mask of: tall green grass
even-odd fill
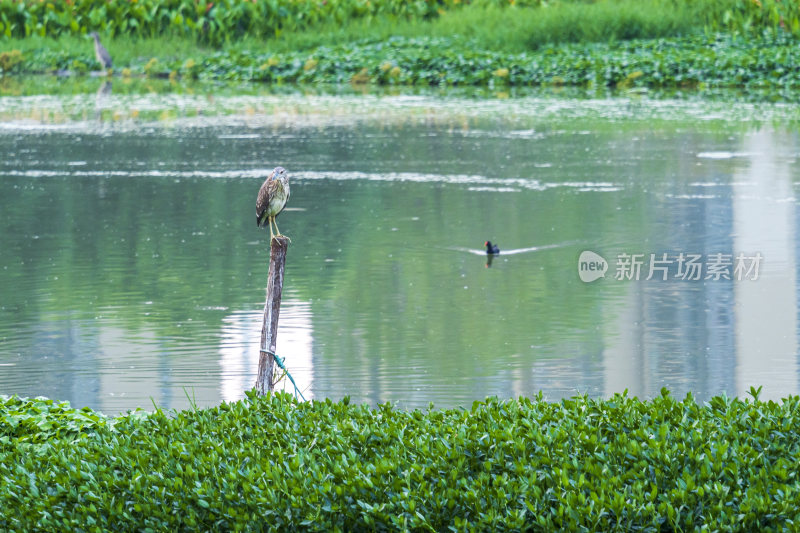
[[[212,53],[216,48],[196,41],[187,37],[170,35],[154,38],[138,38],[125,36],[112,39],[102,39],[103,44],[109,51],[113,59],[115,67],[119,67],[144,62],[154,57],[158,58],[163,62],[196,57]],[[26,57],[56,55],[72,57],[81,56],[94,57],[93,40],[87,36],[65,35],[57,38],[36,36],[24,38],[14,38],[0,41],[2,49],[20,50]],[[244,43],[238,43],[236,47],[241,47]],[[249,44],[256,44],[252,39]]]
[[[773,29],[791,30],[790,24],[763,13],[749,0],[599,0],[594,2],[564,1],[533,7],[499,7],[495,4],[483,3],[468,5],[463,8],[443,11],[437,18],[422,20],[382,16],[351,20],[344,23],[322,22],[304,31],[287,32],[263,42],[265,47],[280,52],[312,49],[321,46],[365,40],[381,41],[393,36],[408,37],[446,37],[480,49],[513,52],[534,50],[546,45],[562,43],[586,43],[684,36],[723,31],[737,33],[760,32]]]
[[[195,64],[220,49],[230,59],[219,69],[236,71],[247,79],[272,79],[273,74],[239,72],[259,56],[259,63],[275,64],[270,55],[282,55],[285,59],[296,54],[307,54],[323,60],[338,45],[370,49],[359,70],[377,56],[384,56],[397,42],[396,37],[418,40],[422,56],[443,53],[441,42],[447,42],[450,50],[513,54],[537,50],[550,45],[565,43],[583,44],[624,42],[630,40],[706,36],[726,31],[754,41],[767,34],[790,40],[800,33],[800,4],[763,0],[760,6],[753,0],[601,0],[591,1],[565,0],[541,4],[536,0],[513,0],[527,3],[523,8],[509,0],[506,8],[497,0],[478,0],[466,6],[456,0],[447,0],[453,9],[442,10],[434,17],[408,17],[377,10],[381,14],[346,18],[323,18],[304,27],[269,37],[247,34],[237,38],[230,36],[215,45],[172,29],[152,38],[125,34],[114,38],[102,37],[117,66],[146,72],[179,70],[189,58]],[[38,72],[56,70],[83,72],[96,68],[91,40],[83,35],[66,33],[56,39],[50,36],[0,39],[0,70],[4,72]],[[24,65],[20,66],[21,57],[8,55],[4,50],[21,50]],[[280,79],[297,77],[281,70]],[[199,66],[189,74],[197,77]],[[159,58],[155,68],[150,58]]]
[[[737,0],[689,0],[601,0],[590,4],[564,3],[555,8],[542,8],[534,12],[525,10],[516,17],[509,19],[520,38],[530,49],[546,44],[568,42],[581,43],[691,35],[718,26],[725,12],[741,1]]]
[[[656,38],[693,35],[708,31],[735,30],[736,26],[732,21],[738,17],[742,30],[755,28],[753,20],[746,24],[742,14],[734,15],[742,6],[742,0],[599,0],[594,2],[563,1],[536,7],[499,7],[493,4],[477,4],[443,12],[437,18],[428,20],[409,20],[392,17],[376,17],[354,20],[344,23],[320,23],[310,30],[284,33],[279,37],[267,40],[265,46],[280,52],[315,48],[319,46],[365,40],[374,41],[385,40],[392,36],[411,37],[448,37],[482,49],[512,52],[518,52],[537,49],[545,45],[570,42],[583,43]]]

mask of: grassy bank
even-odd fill
[[[0,399],[0,530],[207,530],[381,530],[385,529],[538,531],[565,530],[675,531],[696,529],[768,531],[796,529],[800,490],[796,465],[800,456],[800,396],[777,403],[716,397],[703,407],[689,397],[680,402],[665,393],[649,402],[619,395],[601,402],[582,397],[555,403],[534,399],[476,402],[470,409],[401,411],[385,405],[372,408],[328,401],[297,404],[288,395],[248,399],[210,409],[152,413],[136,412],[115,419],[47,400]]]
[[[113,59],[118,76],[163,76],[272,82],[385,84],[390,85],[542,85],[684,87],[797,87],[797,35],[800,31],[800,4],[767,0],[567,0],[543,3],[538,0],[441,0],[437,2],[336,0],[317,2],[253,2],[238,0],[205,4],[186,0],[168,2],[112,0],[100,6],[86,0],[77,0],[73,9],[62,3],[19,3],[0,0],[0,70],[4,75],[41,73],[82,74],[99,69],[87,31],[99,28]]]
[[[8,38],[80,36],[94,30],[107,36],[144,38],[178,36],[216,45],[248,38],[287,42],[292,47],[313,34],[344,37],[358,36],[375,38],[390,29],[404,36],[448,36],[456,33],[478,38],[482,45],[534,46],[544,43],[656,37],[691,33],[704,29],[748,32],[779,29],[798,33],[800,9],[796,3],[770,0],[432,0],[274,0],[270,1],[230,0],[203,2],[192,0],[109,0],[100,4],[91,0],[40,2],[20,2],[1,0],[0,5],[0,35]]]

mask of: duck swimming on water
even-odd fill
[[[493,245],[490,240],[485,242],[486,249],[486,253],[490,255],[496,255],[500,253],[499,247],[497,245]]]

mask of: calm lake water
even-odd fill
[[[542,391],[548,400],[584,393],[601,398],[626,389],[633,395],[651,398],[665,386],[678,396],[745,395],[751,386],[764,385],[763,398],[798,394],[798,169],[800,108],[789,104],[748,104],[730,96],[712,101],[694,97],[593,96],[544,93],[468,95],[271,92],[263,87],[128,92],[96,82],[97,91],[72,96],[0,96],[0,394],[42,395],[114,413],[138,407],[185,408],[191,397],[201,406],[242,398],[255,381],[268,257],[268,233],[255,227],[254,204],[259,185],[276,164],[288,168],[292,182],[290,207],[277,220],[290,239],[277,349],[308,399],[351,397],[363,403],[393,402],[404,408],[465,405],[493,394],[505,399]],[[482,248],[487,239],[498,244],[502,253],[489,262]],[[606,275],[589,283],[593,265]]]

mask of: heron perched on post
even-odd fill
[[[287,172],[283,167],[277,166],[270,174],[264,182],[259,190],[256,207],[257,217],[257,225],[260,227],[268,223],[272,240],[277,237],[285,237],[280,233],[275,219],[285,207],[290,195],[289,180]],[[277,234],[273,234],[272,225],[275,224],[275,230]]]
[[[109,53],[104,46],[100,43],[99,36],[96,31],[89,34],[94,40],[94,44],[97,61],[99,62],[104,70],[108,70],[112,68],[112,59]]]

